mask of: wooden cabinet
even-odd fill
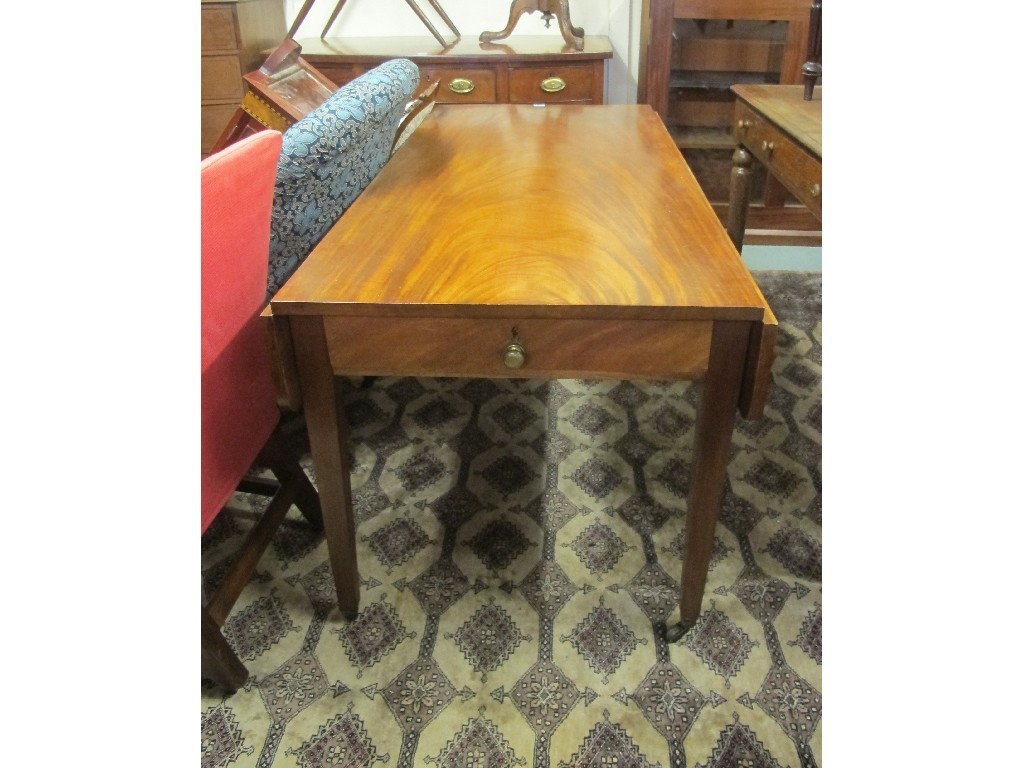
[[[391,57],[409,58],[420,67],[422,86],[436,81],[440,83],[436,98],[438,103],[603,103],[605,62],[612,54],[610,39],[600,36],[586,36],[584,50],[577,51],[565,45],[561,36],[517,36],[501,43],[484,43],[464,38],[439,53],[436,41],[427,37],[299,39],[303,58],[339,87]]]
[[[732,151],[736,145],[733,121],[735,106],[731,86],[743,83],[802,84],[801,67],[807,58],[811,0],[643,0],[638,101],[650,104],[661,116],[723,224],[727,219]],[[753,182],[753,201],[747,217],[747,243],[788,243],[817,246],[821,241],[819,220],[759,166]]]
[[[206,156],[238,106],[244,94],[242,75],[259,67],[263,59],[262,51],[280,42],[285,34],[283,3],[279,0],[201,0],[201,131],[202,157]]]

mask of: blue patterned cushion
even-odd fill
[[[277,172],[273,203],[267,295],[268,302],[315,246],[388,161],[393,141],[407,103],[420,82],[417,65],[406,59],[394,59],[380,65],[340,88],[326,102],[285,131]]]

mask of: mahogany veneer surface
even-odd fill
[[[288,314],[406,316],[691,319],[760,320],[765,302],[657,115],[647,105],[459,105],[439,105],[276,295],[273,312]]]

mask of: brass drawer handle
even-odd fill
[[[812,198],[817,198],[821,196],[821,186],[818,184],[813,184],[810,190],[810,194]]]
[[[541,81],[540,88],[547,93],[556,93],[566,88],[566,82],[562,79],[558,77],[549,77]]]
[[[774,150],[775,146],[774,142],[770,142],[766,140],[762,142],[762,151],[766,152],[770,156]]]
[[[745,131],[751,127],[752,123],[749,119],[742,119],[738,121],[737,126],[738,130]]]
[[[473,91],[475,86],[472,80],[464,78],[454,78],[448,85],[449,90],[457,94],[467,94]]]
[[[514,369],[520,368],[526,363],[527,352],[525,346],[520,342],[518,328],[512,327],[512,337],[505,347],[502,354],[504,364],[507,368]]]

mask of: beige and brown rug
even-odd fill
[[[229,697],[202,681],[202,766],[386,766],[396,768],[427,766],[696,766],[700,768],[811,766],[821,764],[822,655],[821,434],[821,273],[757,272],[756,277],[781,323],[772,386],[764,419],[739,423],[701,620],[676,645],[665,644],[662,628],[676,610],[697,385],[665,382],[378,379],[348,387],[362,595],[360,616],[349,624],[336,612],[324,538],[307,528],[296,512],[279,532],[224,627],[251,674],[246,686]],[[202,539],[204,590],[216,581],[260,501],[240,494]]]

